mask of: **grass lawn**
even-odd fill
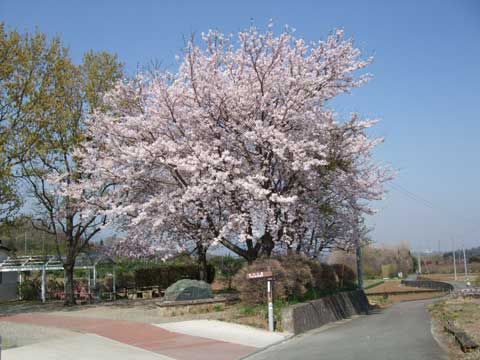
[[[421,277],[439,281],[454,281],[455,279],[454,274],[422,274]],[[480,278],[480,273],[473,273],[469,274],[466,279],[463,274],[459,273],[458,275],[457,273],[457,281],[464,281],[468,280],[472,282],[476,281],[475,280]]]
[[[386,308],[399,302],[406,301],[422,300],[427,299],[440,297],[444,295],[444,292],[431,291],[433,292],[421,293],[410,293],[394,295],[369,295],[367,294],[370,304],[375,305],[381,308]]]
[[[387,280],[377,286],[372,287],[366,290],[367,295],[370,293],[375,293],[404,292],[421,291],[423,292],[431,290],[432,291],[436,291],[432,289],[419,288],[406,286],[402,285],[400,280]]]
[[[385,280],[385,281],[376,286],[367,289],[365,292],[371,304],[376,305],[382,308],[388,307],[396,303],[403,301],[408,301],[426,299],[442,296],[445,293],[430,289],[412,287],[401,285],[401,280]],[[381,295],[371,295],[376,293],[385,293]],[[411,293],[416,291],[420,293]]]
[[[363,281],[363,286],[365,290],[369,290],[368,289],[381,284],[385,282],[384,281],[383,279],[368,279]]]

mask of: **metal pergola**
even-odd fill
[[[0,272],[16,272],[20,273],[20,284],[22,281],[22,272],[38,271],[42,271],[41,282],[41,296],[42,302],[46,302],[46,273],[49,271],[53,271],[64,270],[63,264],[65,259],[57,256],[49,255],[44,256],[40,255],[33,255],[31,256],[11,256],[0,262]],[[75,270],[88,270],[88,280],[89,294],[91,286],[90,281],[93,280],[93,287],[96,287],[96,281],[97,277],[96,270],[96,266],[103,264],[110,264],[114,265],[116,263],[110,258],[100,254],[93,253],[91,254],[82,254],[77,256],[74,267]],[[115,268],[113,268],[113,293],[116,294],[115,275]],[[90,271],[93,271],[93,278],[91,278]]]

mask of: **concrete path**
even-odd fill
[[[157,324],[154,325],[163,329],[174,332],[211,339],[258,348],[263,348],[291,337],[290,333],[269,332],[265,330],[252,328],[252,327],[243,325],[214,320],[192,320],[190,321],[185,321]]]
[[[35,360],[89,360],[93,359],[138,360],[171,360],[171,358],[135,347],[118,342],[93,334],[78,334],[78,335],[60,339],[54,339],[47,342],[42,342],[17,348],[7,349],[2,352],[1,360],[26,360],[30,359]]]
[[[56,327],[98,335],[111,340],[155,353],[165,355],[174,359],[183,360],[197,359],[220,360],[236,359],[258,350],[253,347],[172,332],[149,324],[120,320],[98,319],[46,314],[19,314],[17,315],[0,317],[0,321]],[[93,356],[97,360],[111,360],[112,356]],[[120,357],[116,360],[137,359],[134,357]],[[43,346],[48,347],[50,342],[42,342]],[[68,346],[68,341],[63,342]],[[101,354],[109,354],[106,352]]]
[[[426,307],[432,300],[415,301],[399,303],[384,311],[361,317],[348,321],[341,325],[315,330],[253,355],[247,358],[253,360],[281,360],[286,359],[321,360],[426,360],[449,359],[432,336],[430,318]]]
[[[50,327],[46,327],[28,324],[5,322],[0,321],[0,332],[2,349],[4,350],[8,348],[15,348],[51,340],[52,339],[58,339],[62,338],[68,341],[68,337],[77,336],[78,332],[71,331],[67,329],[61,329]]]

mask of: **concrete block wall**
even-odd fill
[[[297,334],[322,326],[328,323],[348,318],[352,316],[366,313],[370,306],[367,298],[365,294],[361,289],[355,291],[345,292],[304,303],[296,304],[288,307],[282,311],[282,323],[284,330],[292,333]]]

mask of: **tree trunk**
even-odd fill
[[[76,305],[74,290],[74,279],[73,281],[74,273],[74,265],[72,264],[64,264],[65,276],[64,290],[65,296],[64,305],[67,306],[71,306]]]
[[[207,261],[207,256],[206,258],[207,251],[207,247],[206,247],[201,244],[197,244],[197,246],[198,258],[197,258],[199,269],[199,279],[203,281],[207,282],[208,278]]]
[[[257,259],[259,251],[261,248],[260,246],[255,246],[257,247],[253,247],[247,251],[247,255],[246,256],[242,256],[248,263],[250,265]]]
[[[358,288],[361,290],[363,290],[363,267],[362,250],[359,244],[357,244],[356,251],[356,258],[357,270],[357,274]]]
[[[270,257],[275,245],[272,238],[271,233],[267,232],[262,236],[261,241],[262,242],[261,249],[261,255],[264,257]]]

